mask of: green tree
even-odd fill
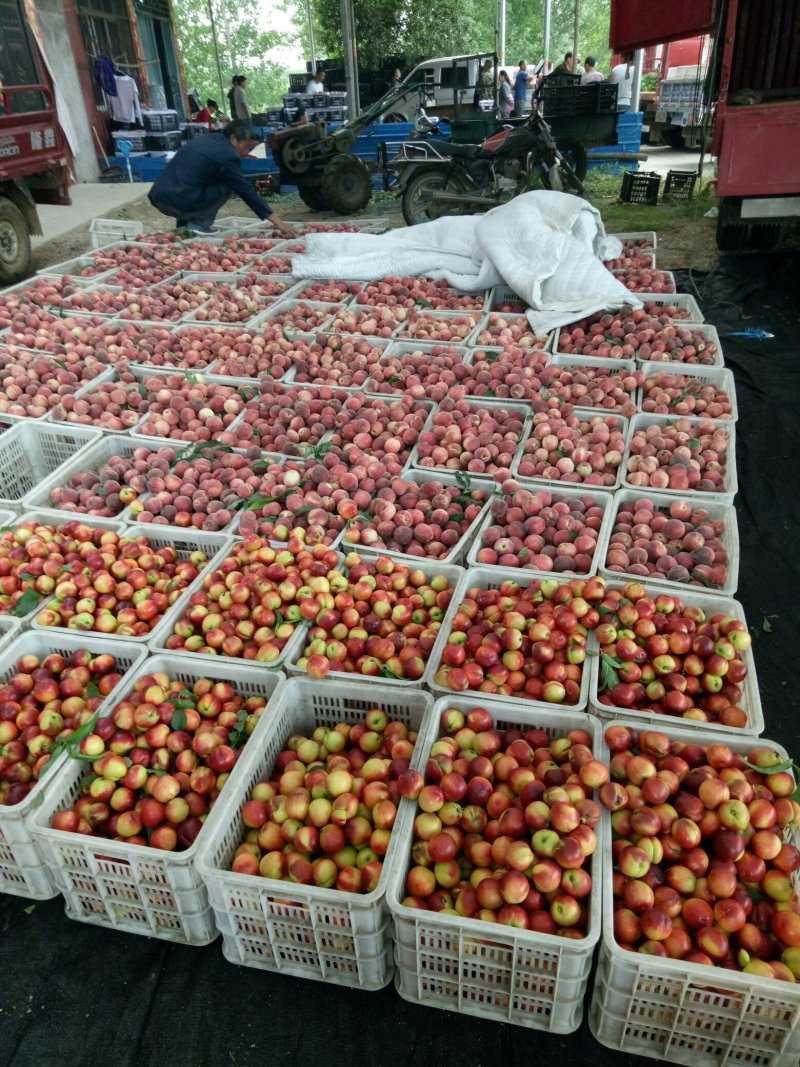
[[[365,70],[384,68],[391,56],[403,56],[407,67],[423,59],[445,55],[489,51],[495,46],[495,0],[477,0],[471,5],[459,0],[353,0],[360,67]],[[537,63],[543,54],[544,0],[529,0],[525,4],[509,2],[507,6],[506,40],[507,65],[516,66],[521,57]],[[593,54],[605,72],[610,58],[608,46],[609,0],[581,0],[579,55]],[[320,56],[335,59],[342,57],[340,0],[313,0],[316,42]],[[566,51],[572,49],[574,0],[553,0],[550,47],[550,57],[560,61]],[[306,43],[305,5],[298,0],[297,27],[302,40]]]
[[[245,74],[248,80],[247,97],[252,112],[280,104],[282,95],[287,89],[286,68],[266,58],[271,50],[286,43],[287,35],[263,28],[259,20],[261,6],[258,0],[212,0],[224,89],[227,94],[233,74]],[[187,82],[190,88],[196,88],[202,100],[207,96],[218,98],[219,83],[207,0],[172,0]],[[228,111],[227,96],[218,102],[224,111]]]

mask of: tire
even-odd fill
[[[411,226],[432,221],[444,216],[461,214],[463,210],[454,205],[444,205],[440,207],[426,201],[428,194],[435,191],[464,192],[464,186],[459,176],[449,168],[424,166],[419,168],[410,178],[404,188],[402,199],[402,212],[407,225]]]
[[[325,200],[329,209],[343,215],[350,215],[364,208],[372,197],[372,187],[370,174],[364,163],[356,157],[347,155],[335,158],[324,167],[321,180],[321,193]]]
[[[303,202],[311,209],[315,211],[323,211],[328,210],[328,205],[323,194],[320,186],[316,185],[298,185],[298,194]]]
[[[680,127],[670,126],[661,131],[662,140],[673,149],[681,149],[685,147],[684,135]]]
[[[20,280],[28,273],[31,260],[30,234],[23,214],[9,199],[0,196],[0,283],[7,284]]]
[[[584,145],[576,138],[565,137],[557,140],[557,148],[581,183],[585,179],[588,169],[588,156]]]

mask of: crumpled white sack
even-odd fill
[[[542,190],[527,193],[483,215],[448,217],[381,235],[353,234],[310,234],[306,239],[306,254],[292,258],[292,274],[299,278],[341,278],[372,281],[391,275],[430,276],[466,291],[476,291],[504,283],[530,305],[527,315],[533,329],[540,334],[605,308],[642,303],[604,267],[601,258],[617,258],[622,246],[618,239],[606,237],[600,213],[586,201],[566,193]]]

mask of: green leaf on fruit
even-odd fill
[[[176,731],[181,731],[185,730],[187,723],[187,719],[184,709],[176,705],[176,709],[171,719],[171,728]]]
[[[770,633],[774,630],[770,622],[770,618],[777,618],[776,615],[769,616],[765,615],[762,622],[762,631],[766,633]]]
[[[382,677],[396,679],[401,677],[391,670],[386,664],[380,666],[379,675]]]
[[[33,610],[38,604],[40,600],[40,596],[36,589],[31,587],[26,590],[15,605],[10,614],[15,617],[20,618],[25,616]]]
[[[402,382],[402,377],[397,375],[393,375],[388,378],[387,381],[390,384],[394,384]]]
[[[237,390],[237,391],[242,400],[246,403],[253,399],[257,395],[257,390],[251,387],[243,387]]]
[[[99,711],[94,713],[89,720],[70,734],[61,739],[67,746],[73,746],[79,744],[82,740],[93,732],[99,718]]]
[[[258,510],[272,503],[278,502],[281,498],[277,496],[273,496],[269,497],[257,497],[252,499],[244,505],[245,510]]]
[[[792,758],[787,759],[765,768],[754,764],[745,759],[745,763],[748,768],[766,776],[783,772],[794,768],[794,762]]]
[[[600,657],[601,679],[600,692],[611,689],[621,681],[617,672],[623,665],[621,661],[605,653],[601,653]]]
[[[23,909],[25,914],[30,915],[35,911],[36,904],[32,904],[27,907]]]
[[[279,626],[283,624],[285,620],[282,614],[278,610],[273,614],[275,614],[275,626]]]
[[[96,684],[97,683],[91,682],[87,686],[87,694],[91,697],[101,697],[102,693]]]
[[[529,551],[527,547],[523,547],[518,554],[518,559],[522,559],[527,555]]]
[[[20,573],[20,578],[24,581],[30,581],[34,580],[34,576],[27,572]]]
[[[95,774],[87,774],[80,779],[80,783],[81,789],[85,790],[90,786],[92,782],[96,780],[99,776]]]
[[[286,329],[282,329],[282,334],[285,340],[291,344],[294,344],[297,340],[298,332],[294,332]]]
[[[228,739],[229,746],[234,749],[240,747],[246,731],[247,712],[243,709],[238,713],[235,725],[229,734]]]
[[[461,471],[455,471],[455,479],[458,486],[465,492],[470,492],[471,488],[471,479],[468,473]]]
[[[52,359],[55,365],[66,371],[69,369],[67,365],[64,361],[57,359]]]
[[[0,528],[0,532],[12,532],[14,528],[15,527],[9,526],[3,526],[1,527]]]
[[[464,512],[460,513],[457,513],[451,516],[450,517],[449,521],[458,522],[462,522],[465,518]]]
[[[201,384],[202,380],[200,376],[192,372],[187,372],[186,377],[188,382],[193,385]]]
[[[131,384],[129,388],[137,388],[140,395],[143,399],[148,400],[148,392],[144,384],[140,382],[136,385]]]
[[[423,298],[419,297],[415,297],[414,300],[415,304],[422,307],[431,308],[432,304],[428,301]]]
[[[691,438],[688,443],[690,448],[693,450],[700,446],[700,439],[696,438]]]

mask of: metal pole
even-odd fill
[[[544,53],[543,57],[545,60],[549,59],[549,55],[551,28],[551,14],[552,0],[545,0],[544,13],[544,34],[543,47]]]
[[[311,72],[312,76],[316,74],[317,66],[314,31],[313,26],[312,0],[306,0],[306,4],[308,25]]]
[[[633,112],[638,112],[640,108],[640,97],[644,52],[643,48],[635,51],[633,75],[631,90],[631,99],[630,110]]]
[[[216,66],[218,77],[218,82],[220,93],[220,107],[224,106],[225,94],[218,45],[215,20],[213,11],[212,0],[207,0],[207,5],[211,26],[212,35]]]
[[[500,0],[500,39],[499,58],[500,66],[505,66],[506,62],[506,0]]]
[[[580,0],[575,0],[574,7],[573,42],[573,72],[576,72],[578,57],[579,25],[580,21]]]
[[[359,96],[357,46],[355,31],[355,25],[352,8],[352,0],[340,0],[343,46],[347,92],[347,102],[348,120],[354,120],[360,111],[360,100]]]

